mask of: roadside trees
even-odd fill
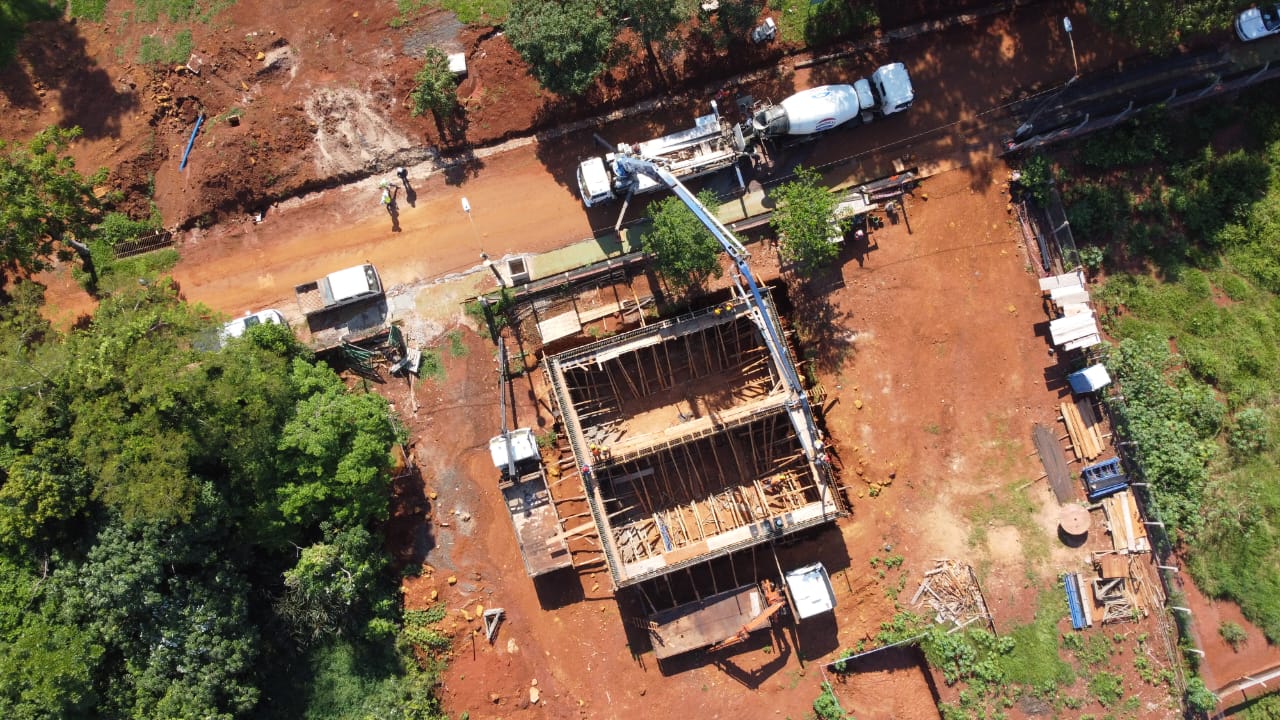
[[[641,237],[643,249],[655,258],[655,267],[670,284],[681,293],[700,287],[710,278],[721,276],[720,254],[722,250],[718,242],[686,206],[677,197],[668,197],[651,205],[650,210],[653,227]],[[713,214],[718,206],[714,193],[704,191],[697,197]]]
[[[780,253],[783,259],[796,265],[799,274],[809,276],[838,257],[840,246],[830,241],[833,232],[832,215],[837,204],[837,198],[821,185],[819,175],[815,170],[798,167],[795,173],[796,179],[780,186],[771,194],[778,204],[769,222],[780,239]]]
[[[514,4],[505,27],[509,41],[530,67],[531,72],[542,87],[559,95],[574,96],[583,94],[606,67],[605,58],[614,40],[615,32],[610,20],[599,12],[596,4],[590,0],[526,0]]]

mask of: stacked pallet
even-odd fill
[[[1100,423],[1090,403],[1086,400],[1078,400],[1073,403],[1069,402],[1061,403],[1061,413],[1071,441],[1073,452],[1078,460],[1093,460],[1103,453],[1106,444],[1102,435]]]

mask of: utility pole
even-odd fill
[[[1074,72],[1073,79],[1079,76],[1079,71],[1077,55],[1074,47],[1073,30],[1073,26],[1069,17],[1063,17],[1063,26],[1068,36],[1072,55]]]

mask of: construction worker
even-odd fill
[[[601,458],[602,449],[596,444],[591,444],[589,447],[594,460],[598,462]]]

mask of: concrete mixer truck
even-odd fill
[[[859,79],[851,85],[825,85],[802,91],[789,97],[778,104],[755,108],[751,121],[753,134],[761,137],[802,136],[820,133],[853,121],[868,122],[878,116],[890,115],[908,109],[914,101],[914,90],[905,66],[901,62],[881,66],[868,78]]]

